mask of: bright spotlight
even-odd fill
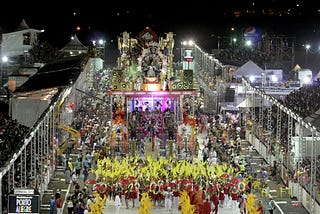
[[[105,44],[104,43],[104,40],[101,39],[97,42],[101,45]]]
[[[309,84],[311,82],[311,78],[307,76],[306,75],[303,79],[303,83],[305,84]]]
[[[277,82],[278,80],[277,76],[273,75],[271,77],[271,81],[273,82]]]
[[[8,57],[7,56],[3,56],[2,59],[3,64],[4,63],[8,62]]]
[[[250,40],[248,40],[245,42],[246,46],[251,46],[252,45],[252,41]]]
[[[188,40],[190,41],[183,41],[180,43],[184,46],[193,46],[195,44],[193,40]]]
[[[305,46],[308,51],[311,47],[311,45],[310,44],[306,44],[306,46]]]
[[[189,40],[188,43],[189,47],[190,46],[194,45],[194,41],[193,40]]]
[[[249,79],[251,82],[254,82],[255,78],[254,76],[250,76]]]

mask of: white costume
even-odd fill
[[[163,194],[165,198],[165,210],[166,210],[170,211],[172,208],[173,191],[172,193],[171,188],[171,187],[167,187],[167,191],[164,191]]]
[[[116,195],[114,204],[115,206],[115,214],[119,214],[120,213],[121,201],[121,200],[119,196],[120,195]]]

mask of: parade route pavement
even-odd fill
[[[277,205],[277,208],[274,212],[274,214],[308,214],[309,212],[302,206],[296,206],[294,202],[296,200],[291,198],[285,193],[281,199],[279,196],[279,189],[284,186],[283,181],[267,180],[268,185],[270,189],[268,196],[262,195],[260,189],[253,189],[252,192],[256,197],[256,200],[261,200],[266,208],[269,197],[273,198]],[[55,179],[50,182],[48,191],[50,194],[48,194],[43,197],[41,213],[45,214],[50,212],[47,208],[47,201],[51,194],[56,192],[59,188],[63,199],[64,205],[63,214],[67,214],[66,203],[65,199],[67,195],[71,195],[72,191],[71,185],[66,185],[63,170],[61,170],[58,174],[57,172]],[[243,139],[242,143],[242,147],[241,156],[244,157],[250,158],[254,167],[254,170],[258,172],[259,168],[259,163],[265,161],[260,154],[258,154],[255,149],[250,154],[248,151],[249,142]],[[170,211],[171,212],[167,211],[163,208],[154,207],[150,209],[152,214],[177,214],[181,212],[177,208]],[[113,201],[108,200],[105,205],[103,213],[115,213],[115,207]],[[126,207],[122,205],[120,209],[120,214],[138,214],[138,208],[132,208],[126,209]],[[235,210],[228,208],[219,208],[218,214],[238,214],[240,213],[239,209]],[[68,158],[72,158],[72,162],[74,163],[78,154],[71,154]],[[201,145],[205,135],[201,134],[199,138],[200,148],[204,145]],[[79,179],[80,185],[83,186],[82,179]],[[268,212],[265,208],[265,213],[269,213]],[[198,158],[202,158],[200,154]]]
[[[181,214],[181,212],[176,208],[175,208],[170,211],[166,211],[164,207],[159,208],[157,207],[152,207],[151,209],[151,213],[156,214]],[[121,206],[119,214],[139,214],[138,208],[133,208],[131,207],[127,209],[126,208],[125,206]],[[114,203],[112,200],[108,200],[104,209],[103,213],[116,213]],[[241,211],[237,208],[236,210],[232,210],[231,208],[223,208],[219,207],[218,214],[239,214],[240,212]]]

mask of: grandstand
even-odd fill
[[[63,153],[66,148],[72,145],[62,139],[69,141],[72,137],[75,143],[79,137],[79,133],[72,128],[72,112],[76,110],[83,94],[77,89],[84,90],[89,90],[93,81],[86,81],[92,79],[92,67],[87,54],[78,55],[78,56],[68,57],[49,64],[44,66],[34,75],[12,93],[11,107],[12,111],[12,119],[6,119],[13,122],[8,123],[10,127],[4,127],[5,130],[12,131],[15,136],[8,135],[9,139],[16,141],[16,145],[6,140],[3,145],[11,145],[15,148],[7,148],[9,155],[1,157],[11,161],[5,162],[1,159],[3,166],[0,175],[1,188],[0,195],[1,200],[0,209],[2,212],[8,203],[8,194],[16,188],[31,188],[38,189],[41,198],[45,192],[49,182],[54,175],[59,154],[57,152],[56,147],[60,148],[59,152]],[[71,138],[68,138],[71,129]],[[10,177],[14,178],[12,181]]]
[[[292,196],[297,198],[311,213],[315,213],[319,212],[319,190],[314,187],[319,186],[320,174],[317,169],[318,157],[315,146],[320,140],[320,134],[316,127],[307,121],[307,116],[313,115],[319,108],[319,84],[291,88],[284,84],[281,90],[272,88],[265,87],[264,82],[256,83],[252,82],[242,76],[241,84],[236,82],[229,75],[230,67],[234,71],[236,66],[230,66],[232,62],[228,60],[229,66],[224,66],[222,63],[218,63],[210,56],[203,52],[200,47],[195,46],[195,58],[198,60],[195,67],[198,79],[202,79],[209,88],[211,77],[217,83],[212,89],[218,103],[223,102],[224,94],[231,84],[234,89],[236,85],[241,85],[241,96],[239,96],[232,102],[234,106],[239,105],[244,99],[246,104],[251,104],[241,109],[246,123],[254,124],[247,126],[248,130],[246,138],[255,145],[254,146],[265,159],[270,165],[274,161],[281,163],[281,179],[291,188]],[[309,183],[305,183],[302,179],[296,180],[291,179],[294,174],[300,173],[303,171]],[[294,158],[290,155],[292,151],[298,152],[298,158]],[[311,197],[310,203],[306,204],[306,197]],[[297,141],[293,142],[294,136],[299,136]],[[313,154],[307,158],[304,158],[307,153]],[[307,142],[306,137],[311,137],[311,141]],[[218,108],[214,110],[219,112]],[[219,56],[223,58],[226,56]],[[247,101],[248,97],[250,102]],[[295,147],[298,143],[299,146]]]

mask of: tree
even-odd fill
[[[60,59],[64,56],[63,55],[60,51],[59,53],[59,49],[53,46],[49,43],[45,41],[46,42],[40,42],[32,47],[29,51],[30,57],[30,63],[47,63],[55,60]]]

